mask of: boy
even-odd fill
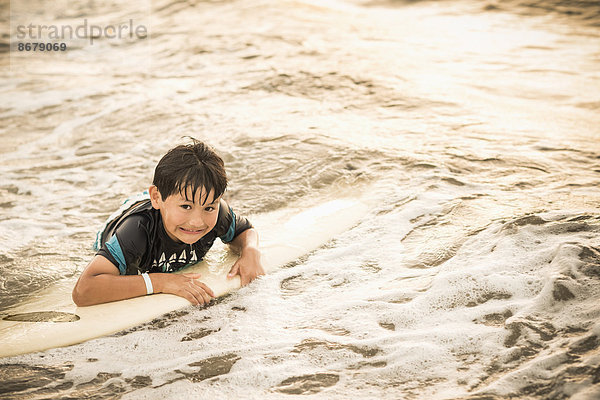
[[[206,304],[215,296],[212,290],[204,284],[196,280],[201,274],[173,274],[169,273],[201,260],[217,237],[229,244],[240,253],[240,257],[230,270],[228,279],[239,273],[243,285],[247,284],[258,276],[264,274],[258,247],[258,234],[247,219],[236,215],[222,198],[227,182],[223,160],[207,145],[194,139],[192,144],[178,146],[172,149],[161,159],[156,167],[152,185],[140,201],[126,202],[123,208],[113,215],[99,234],[96,246],[99,251],[83,272],[73,290],[72,297],[77,306],[85,306],[130,298],[155,293],[171,293],[185,298],[195,305]]]

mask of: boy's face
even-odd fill
[[[163,200],[156,186],[151,186],[149,190],[153,207],[160,211],[164,227],[166,232],[171,239],[188,244],[192,244],[196,242],[213,229],[216,223],[219,212],[220,197],[214,199],[214,190],[210,191],[205,203],[201,204],[201,202],[206,196],[204,188],[196,193],[195,202],[190,201],[193,197],[190,187],[186,188],[187,199],[180,193],[176,193],[169,196]]]

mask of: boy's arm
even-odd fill
[[[234,251],[240,252],[240,257],[232,267],[228,275],[228,279],[238,274],[240,275],[242,287],[246,285],[260,275],[264,275],[265,273],[261,261],[261,254],[258,245],[258,233],[252,227],[239,234],[230,244]]]
[[[97,254],[83,272],[75,286],[72,293],[73,300],[77,306],[86,306],[131,298],[146,295],[146,286],[142,275],[120,275],[117,267],[105,257]],[[181,274],[153,273],[149,274],[155,293],[171,293],[185,298],[195,305],[208,303],[215,294],[203,283],[196,280],[201,274]]]

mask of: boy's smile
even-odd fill
[[[153,208],[160,210],[164,228],[169,237],[178,242],[182,242],[188,244],[192,244],[196,242],[213,229],[218,218],[219,210],[220,197],[213,199],[214,191],[212,190],[205,197],[205,189],[200,190],[195,197],[196,202],[191,201],[194,197],[189,187],[186,190],[185,196],[180,193],[176,193],[168,196],[164,201],[156,186],[151,186],[149,190]],[[202,199],[206,198],[205,203],[201,204]]]

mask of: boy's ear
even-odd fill
[[[155,185],[151,185],[149,188],[149,192],[150,198],[153,208],[158,209],[160,209],[160,204],[162,203],[162,199],[160,193]]]

